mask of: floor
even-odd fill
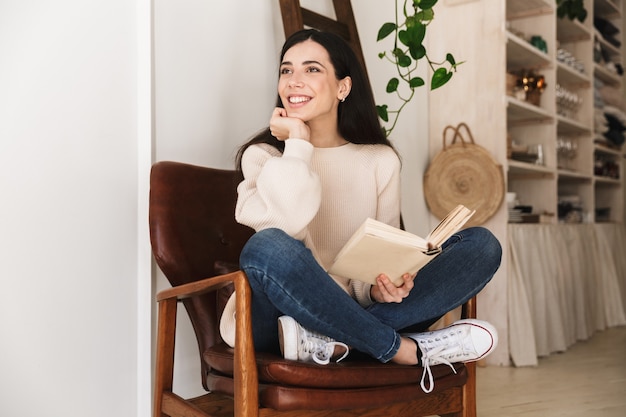
[[[626,417],[626,327],[620,327],[598,332],[589,340],[576,343],[564,353],[559,353],[540,359],[537,367],[516,368],[512,367],[479,367],[477,373],[477,417],[513,417],[517,416],[556,417],[564,416],[571,417]]]

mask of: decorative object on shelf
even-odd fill
[[[557,61],[561,62],[582,74],[586,73],[585,72],[585,66],[583,62],[575,57],[572,53],[560,47],[557,51]]]
[[[613,50],[606,46],[607,42],[603,42],[603,36],[597,32],[595,33],[594,40],[593,59],[595,63],[599,65],[608,71],[618,76],[623,76],[624,70],[621,60],[620,55],[615,55]]]
[[[518,87],[519,79],[519,75],[515,74],[516,73],[507,72],[506,75],[506,94],[510,96],[515,96],[517,91],[521,89]]]
[[[508,214],[508,223],[521,223],[522,221],[521,210],[515,207],[519,204],[516,193],[512,192],[506,192],[506,199]]]
[[[383,24],[378,31],[377,42],[386,39],[389,35],[394,34],[393,49],[378,54],[380,59],[387,59],[394,67],[398,75],[393,77],[387,82],[386,93],[397,95],[401,102],[398,110],[390,110],[387,104],[376,106],[379,117],[387,124],[390,119],[389,114],[395,115],[390,127],[384,127],[385,134],[388,138],[396,125],[399,116],[404,107],[411,101],[415,93],[415,88],[425,85],[425,81],[416,74],[419,62],[424,59],[433,71],[430,86],[431,90],[441,87],[449,81],[459,65],[452,54],[447,53],[444,62],[436,62],[431,60],[427,53],[424,42],[427,27],[434,19],[434,7],[438,0],[396,0],[395,7],[395,22],[388,22]],[[401,24],[397,18],[400,11],[405,20]],[[408,92],[400,92],[401,83],[408,88]],[[402,9],[398,10],[401,4]]]
[[[525,92],[525,100],[534,105],[539,106],[540,104],[541,95],[545,89],[547,85],[545,81],[545,77],[543,75],[537,74],[532,70],[522,71],[520,78],[518,82],[518,86]]]
[[[443,132],[443,149],[431,161],[424,175],[424,194],[428,207],[433,214],[440,219],[458,204],[462,204],[471,209],[476,210],[476,214],[469,220],[468,225],[478,225],[483,223],[493,216],[503,202],[505,192],[503,171],[502,167],[486,149],[476,144],[469,128],[466,123],[460,123],[457,127],[447,126]],[[447,143],[451,136],[450,144]]]
[[[507,145],[508,145],[508,158],[513,160],[535,164],[540,165],[544,165],[544,153],[542,144],[535,144],[525,145],[513,140],[510,140]]]
[[[606,222],[610,221],[611,215],[611,208],[609,207],[596,207],[595,214],[596,219],[595,217],[596,222]]]
[[[521,101],[526,101],[526,92],[523,87],[522,81],[522,77],[519,73],[511,72],[506,72],[506,94],[517,99]]]
[[[571,169],[572,161],[575,160],[578,154],[578,140],[574,138],[562,136],[557,137],[557,167],[560,169]]]
[[[563,195],[559,196],[558,207],[558,217],[559,221],[566,223],[583,223],[583,209],[581,201],[581,197],[578,195]]]
[[[605,119],[607,120],[608,130],[603,135],[610,143],[611,147],[621,148],[625,141],[626,121],[626,114],[621,110],[613,106],[606,105],[603,109]]]
[[[616,161],[616,157],[611,155],[600,154],[596,153],[594,163],[594,175],[616,179],[620,179],[620,166]]]
[[[560,18],[564,18],[566,17],[571,20],[579,20],[581,23],[584,22],[587,16],[587,11],[584,5],[583,0],[557,0],[557,16]]]
[[[542,36],[538,35],[532,35],[530,39],[529,43],[541,51],[545,53],[549,52],[548,51],[547,44],[545,40]]]
[[[594,26],[602,36],[604,40],[612,45],[617,48],[621,47],[620,34],[620,30],[610,21],[601,17],[594,17]]]
[[[580,95],[569,90],[557,83],[555,92],[556,96],[557,114],[570,118],[575,118],[576,113],[580,108],[582,104],[583,100]]]

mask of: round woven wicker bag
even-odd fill
[[[427,204],[431,212],[437,217],[441,219],[460,203],[476,211],[475,215],[468,221],[467,226],[480,225],[493,216],[502,203],[505,191],[503,172],[502,168],[487,150],[475,143],[469,128],[465,123],[460,123],[457,127],[447,126],[443,133],[443,149],[432,160],[428,167],[424,176],[424,193]],[[452,131],[452,139],[450,144],[446,145],[447,137],[451,136]],[[462,128],[465,132],[467,138],[463,136]]]

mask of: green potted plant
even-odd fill
[[[387,93],[396,95],[402,101],[398,109],[390,110],[387,104],[377,105],[377,111],[380,118],[386,123],[390,123],[390,127],[383,127],[388,138],[395,127],[399,116],[404,107],[411,101],[415,93],[415,89],[426,84],[425,80],[416,74],[420,61],[425,62],[429,65],[433,72],[430,82],[431,91],[444,85],[450,80],[458,65],[452,54],[448,53],[442,62],[435,62],[429,57],[424,43],[427,27],[434,19],[434,7],[438,0],[396,0],[395,9],[395,22],[388,22],[383,24],[378,31],[377,42],[393,36],[393,47],[379,54],[379,58],[388,60],[394,67],[396,74],[387,82],[386,89]]]
[[[587,16],[587,11],[584,5],[583,0],[556,0],[557,6],[557,17],[562,18],[566,17],[572,21],[576,19],[583,23]]]

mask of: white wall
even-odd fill
[[[233,156],[238,146],[267,124],[275,101],[278,57],[284,38],[278,0],[253,0],[242,3],[222,1],[219,8],[212,2],[196,0],[155,1],[156,160],[177,160],[197,164],[225,168],[233,167]],[[423,90],[408,107],[393,135],[394,142],[403,156],[403,212],[408,230],[425,234],[430,227],[427,212],[422,196],[422,175],[428,159],[428,131],[426,111],[417,111],[427,107],[427,93]],[[378,102],[393,104],[384,91],[387,81],[393,74],[391,67],[376,56],[391,45],[376,43],[377,30],[384,22],[393,20],[394,1],[359,0],[352,2],[369,73]],[[179,340],[176,353],[175,391],[187,395],[201,395],[197,346],[186,315],[182,314],[179,321]],[[302,0],[303,5],[325,15],[334,15],[331,0]],[[159,273],[157,289],[168,285]]]
[[[0,415],[22,417],[57,416],[138,416],[138,293],[138,243],[138,189],[138,104],[137,1],[119,0],[58,0],[53,2],[37,0],[3,0],[0,4],[0,250],[2,296],[0,310]]]
[[[0,277],[4,299],[0,306],[0,416],[149,416],[150,321],[149,314],[152,289],[146,257],[146,178],[151,157],[229,168],[237,146],[266,124],[275,98],[276,59],[283,40],[278,1],[252,0],[248,2],[184,0],[57,0],[1,0],[0,15],[0,261],[3,267]],[[425,107],[426,95],[424,91],[393,135],[404,160],[404,195],[403,210],[409,229],[421,233],[428,229],[426,211],[420,192],[427,151],[427,116],[416,109]],[[361,37],[376,95],[382,97],[389,70],[376,56],[383,48],[375,42],[377,28],[393,16],[392,2],[361,0],[353,2]],[[176,375],[176,385],[188,393],[199,392],[195,341],[183,326],[177,352],[184,370]],[[151,149],[151,101],[150,42],[150,6],[154,8],[155,147]],[[320,10],[329,10],[330,0],[305,2]]]

